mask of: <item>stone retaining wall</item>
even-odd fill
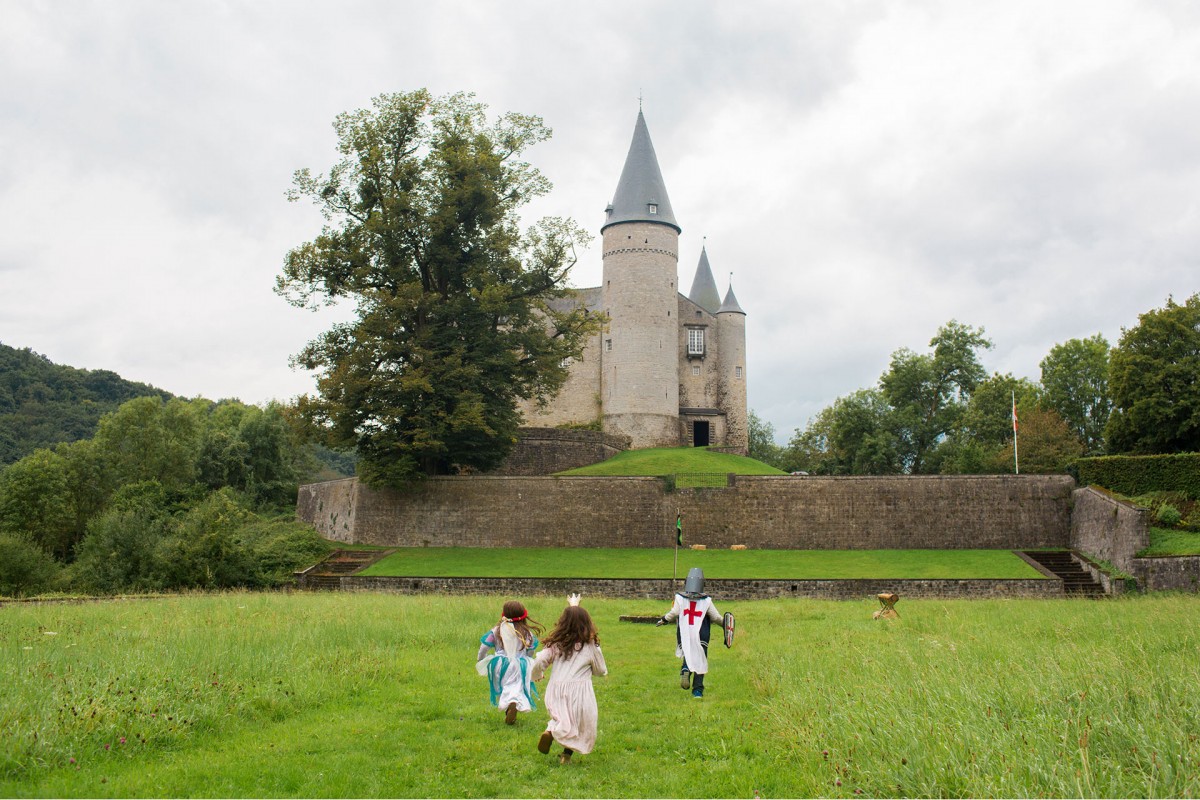
[[[1148,557],[1133,559],[1132,567],[1128,570],[1138,581],[1140,586],[1147,591],[1173,591],[1200,592],[1200,556],[1172,556],[1170,557]]]
[[[1069,546],[1071,539],[1071,493],[1075,483],[1069,476],[926,476],[848,477],[737,476],[729,487],[668,490],[659,478],[481,477],[432,478],[404,491],[370,489],[351,480],[301,486],[297,515],[336,541],[391,546],[471,546],[664,547],[673,545],[676,514],[683,515],[685,543],[725,549],[737,543],[763,549],[1022,549]]]
[[[790,598],[826,599],[872,599],[882,592],[895,592],[902,599],[926,598],[955,599],[1012,597],[1052,598],[1064,595],[1062,581],[1058,579],[958,580],[951,579],[887,580],[733,580],[707,579],[704,587],[719,604],[724,601]],[[682,581],[642,579],[457,578],[346,576],[340,579],[341,590],[417,594],[529,596],[545,595],[563,597],[575,592],[588,596],[656,600],[668,603],[673,594],[682,589]]]
[[[630,438],[596,431],[579,429],[540,428],[520,428],[518,441],[512,453],[500,468],[489,474],[496,476],[547,476],[555,473],[604,461],[627,449]]]
[[[1094,559],[1108,562],[1121,571],[1132,573],[1135,554],[1149,546],[1149,531],[1147,511],[1091,487],[1074,490],[1070,543],[1071,548],[1087,554]]]

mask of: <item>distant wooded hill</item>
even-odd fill
[[[173,394],[147,384],[129,381],[108,370],[85,370],[57,364],[28,348],[19,349],[0,343],[0,466],[12,463],[38,448],[47,448],[59,443],[91,438],[95,432],[99,419],[130,399],[143,396],[161,396],[164,400],[172,398]]]

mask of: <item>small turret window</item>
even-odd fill
[[[735,377],[740,380],[743,376],[743,368],[740,366],[735,366]]]
[[[648,214],[658,214],[658,205],[655,203],[649,203],[648,206]]]
[[[699,376],[701,372],[700,366],[694,365],[692,368],[692,376]]]
[[[613,343],[611,337],[610,339],[606,339],[605,346],[606,351],[612,351],[613,347]]]

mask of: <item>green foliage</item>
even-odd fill
[[[550,135],[539,118],[509,113],[488,125],[484,106],[461,94],[435,99],[424,90],[376,97],[372,108],[339,115],[334,123],[342,159],[324,176],[298,170],[291,198],[312,200],[330,222],[320,236],[290,251],[276,289],[297,306],[346,300],[356,304],[356,320],[336,327],[309,344],[294,360],[318,375],[319,397],[302,398],[299,408],[333,447],[357,450],[359,476],[370,483],[396,485],[427,474],[447,474],[463,466],[484,471],[499,465],[511,450],[521,421],[517,401],[551,396],[566,378],[564,359],[579,357],[586,338],[601,322],[573,304],[553,302],[570,296],[565,279],[585,234],[569,220],[545,219],[521,234],[518,209],[550,188],[543,176],[518,156]]]
[[[1155,517],[1157,522],[1168,527],[1173,527],[1181,521],[1182,516],[1179,510],[1172,505],[1165,503],[1156,510]]]
[[[1175,530],[1157,527],[1151,527],[1149,533],[1149,546],[1137,554],[1140,557],[1193,556],[1200,556],[1200,532]]]
[[[882,392],[874,389],[865,389],[836,400],[833,405],[822,410],[804,431],[797,430],[788,446],[787,461],[792,470],[820,475],[897,474],[902,468],[899,439],[896,434],[892,410]]]
[[[34,595],[54,589],[59,582],[61,566],[43,549],[21,534],[0,532],[0,596],[18,596]]]
[[[66,460],[52,450],[39,449],[0,472],[0,531],[22,535],[45,550],[61,559],[68,557],[75,540],[77,513],[74,496],[71,490],[71,474]]]
[[[748,453],[749,457],[778,468],[782,469],[784,462],[784,450],[775,442],[775,430],[773,424],[762,419],[751,409],[748,415]]]
[[[1112,407],[1108,384],[1110,345],[1100,333],[1086,339],[1074,339],[1055,345],[1040,364],[1044,401],[1048,407],[1058,413],[1083,443],[1088,454],[1095,456],[1104,452],[1104,432]]]
[[[166,400],[170,394],[149,385],[127,381],[107,370],[84,370],[55,364],[29,349],[17,349],[0,343],[0,465],[12,463],[38,449],[49,449],[60,443],[91,438],[101,416],[114,410],[122,403],[139,396],[156,395]]]
[[[1055,411],[1037,408],[1020,411],[1018,452],[1020,473],[1041,474],[1062,473],[1083,454],[1084,446],[1075,433]],[[997,454],[993,463],[996,472],[1007,472],[1014,465],[1014,443],[1011,439]]]
[[[1169,298],[1165,307],[1140,314],[1138,325],[1122,332],[1121,340],[1111,354],[1109,381],[1113,407],[1105,433],[1109,452],[1143,454],[1193,452],[1200,451],[1200,294],[1195,294],[1181,305]]]
[[[977,351],[993,347],[981,328],[976,329],[953,320],[940,328],[930,343],[932,354],[918,354],[903,348],[893,354],[889,369],[879,380],[884,397],[892,408],[893,424],[898,438],[900,462],[907,473],[920,474],[938,471],[934,452],[940,442],[958,427],[968,400],[978,384],[984,380],[987,374],[979,361]]]
[[[1142,456],[1112,456],[1080,459],[1075,462],[1079,484],[1084,485],[1097,485],[1114,492],[1131,497],[1156,492],[1180,492],[1193,500],[1200,499],[1200,454],[1195,453],[1172,455]]]

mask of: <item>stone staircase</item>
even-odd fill
[[[333,552],[320,562],[306,570],[296,573],[298,588],[314,590],[340,590],[340,577],[352,574],[389,554],[390,550],[339,550]]]
[[[1025,551],[1025,555],[1053,573],[1063,581],[1064,593],[1069,596],[1096,597],[1105,596],[1102,585],[1092,578],[1091,574],[1074,560],[1070,551]]]

